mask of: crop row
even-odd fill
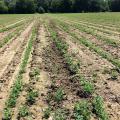
[[[24,27],[24,24],[16,28],[14,32],[8,34],[2,41],[1,43],[0,41],[0,48],[1,48],[13,38],[15,38],[20,35],[21,31]]]
[[[96,27],[92,25],[90,25],[80,22],[72,21],[67,19],[68,22],[73,23],[79,24],[80,26],[90,28],[88,29],[93,29],[99,31],[103,33],[105,33],[109,35],[112,35],[110,34],[115,35],[119,35],[119,33],[114,31],[110,31],[109,29],[105,29],[100,27]],[[61,19],[64,20],[66,19]],[[57,19],[58,19],[58,18],[57,17]]]
[[[81,31],[91,35],[90,34],[96,37],[98,40],[104,41],[106,43],[113,46],[113,47],[119,47],[120,42],[113,39],[112,39],[105,36],[99,35],[94,28],[89,28],[89,26],[84,26],[82,24],[79,24],[78,22],[74,22],[74,21],[72,21],[71,26],[75,27],[75,28],[79,29]],[[69,21],[68,22],[64,20],[65,23],[67,24],[69,23]],[[88,28],[89,28],[89,29]],[[103,32],[103,31],[102,32]]]
[[[73,76],[77,76],[77,80],[80,87],[81,89],[82,87],[83,96],[80,97],[85,98],[90,98],[95,91],[94,86],[91,82],[85,79],[79,72],[80,66],[80,62],[75,60],[68,51],[69,46],[68,45],[65,41],[64,42],[57,33],[54,26],[50,27],[49,26],[49,31],[51,35],[52,39],[55,44],[56,47],[60,52],[64,59],[66,63],[67,68]],[[104,120],[108,120],[108,118],[107,114],[104,109],[103,100],[101,97],[96,95],[97,96],[93,97],[93,101],[91,102],[87,100],[85,100],[75,103],[74,109],[73,112],[75,120],[81,119],[82,120],[89,120],[91,118],[92,112],[91,113],[92,109],[96,115],[101,119]],[[65,92],[62,88],[58,88],[58,89],[55,94],[53,98],[53,100],[59,104],[63,101],[64,96]],[[56,111],[54,115],[54,118],[58,118],[64,120],[66,119],[65,112],[63,111]],[[49,115],[50,113],[50,106],[45,112],[46,119]],[[74,82],[73,83],[74,85]]]
[[[17,27],[23,24],[24,21],[23,20],[19,22],[18,22],[15,24],[11,25],[11,26],[0,29],[0,33],[3,32],[4,32]]]
[[[21,105],[20,105],[18,109],[19,109],[19,111],[17,117],[19,119],[27,117],[31,117],[31,114],[29,108],[35,103],[37,96],[38,98],[39,92],[34,86],[39,79],[40,73],[40,69],[39,69],[36,67],[34,67],[34,70],[31,66],[30,68],[29,77],[29,83],[25,86],[24,90],[26,94],[25,98],[25,102],[24,100]],[[39,28],[39,21],[37,24],[37,28]],[[36,41],[34,41],[34,44],[36,44]],[[35,32],[38,33],[38,31]]]
[[[93,35],[94,36],[99,40],[103,41],[109,45],[112,45],[114,47],[118,47],[120,44],[120,42],[113,40],[115,39],[110,39],[101,35],[98,34],[94,32],[96,30],[91,30],[84,27],[78,24],[74,24],[76,25],[71,25],[73,26],[81,31],[86,33],[89,34]]]
[[[73,33],[70,31],[68,26],[64,23],[59,22],[61,23],[60,24],[64,30],[65,31],[74,38],[75,38],[75,40],[79,41],[79,43],[84,45],[90,49],[91,50],[93,50],[101,56],[109,61],[119,69],[120,67],[120,60],[115,58],[109,53],[105,51],[101,48],[98,46],[97,46],[93,43],[92,43],[84,37],[79,38],[79,37],[74,34],[76,33]]]
[[[19,96],[21,91],[22,91],[23,87],[23,82],[22,78],[23,80],[23,75],[25,71],[29,57],[32,49],[32,45],[34,40],[36,37],[36,29],[34,28],[33,27],[32,34],[29,41],[23,57],[22,61],[20,65],[20,69],[18,75],[16,77],[15,83],[13,85],[11,90],[7,101],[6,100],[6,104],[5,106],[3,118],[6,120],[10,120],[12,116],[12,108],[14,108],[16,104],[18,96]]]

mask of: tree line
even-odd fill
[[[50,13],[48,12],[55,13],[69,13],[90,12],[100,12],[111,11],[116,12],[120,11],[120,0],[0,0],[0,14],[9,13],[38,13],[46,13],[44,12]]]

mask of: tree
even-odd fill
[[[5,4],[4,0],[0,0],[0,14],[7,13],[8,12],[8,8]]]
[[[36,5],[34,0],[17,0],[16,3],[16,13],[35,13],[36,11]]]
[[[16,13],[16,9],[15,11],[16,7],[16,0],[7,1],[9,0],[7,0],[6,3],[7,4],[9,13]]]
[[[88,11],[89,3],[88,5],[89,1],[90,0],[74,0],[73,5],[73,11],[76,12],[84,12],[82,11],[87,12]]]
[[[52,12],[58,12],[65,13],[63,12],[67,13],[71,11],[71,6],[72,2],[69,0],[52,0],[51,4],[51,8],[50,6]]]
[[[120,0],[111,0],[110,3],[110,7],[113,12],[119,12],[120,10]]]

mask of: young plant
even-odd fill
[[[83,91],[86,96],[87,96],[91,95],[94,91],[94,87],[92,83],[88,82],[84,82],[83,87]]]
[[[53,119],[54,120],[66,120],[66,116],[65,111],[61,109],[57,109],[54,114]]]
[[[59,88],[56,92],[54,98],[55,101],[58,102],[62,101],[64,96],[64,93],[62,88]]]
[[[96,115],[101,119],[99,120],[109,120],[108,116],[106,112],[103,104],[103,100],[102,97],[98,96],[96,96],[93,101],[93,110]]]
[[[77,102],[74,107],[74,114],[75,120],[90,120],[91,116],[90,107],[89,103],[86,101],[80,101],[82,102]]]
[[[118,72],[116,70],[112,70],[111,73],[111,77],[114,81],[115,80],[118,78]]]
[[[19,95],[19,94],[22,89],[22,82],[20,77],[18,77],[14,85],[13,86],[12,90],[11,90],[9,98],[6,103],[7,107],[14,107],[16,103],[16,100]]]
[[[49,107],[45,109],[44,112],[44,118],[47,119],[50,117],[51,109],[50,107]]]
[[[23,105],[21,108],[20,106],[19,113],[18,117],[24,117],[29,115],[29,111],[26,105]]]
[[[35,103],[36,96],[37,98],[38,96],[38,91],[36,91],[31,88],[28,90],[27,99],[27,103],[31,105],[34,103]]]
[[[80,62],[78,61],[74,61],[72,57],[67,54],[65,54],[64,57],[68,66],[68,68],[72,74],[77,74],[80,68]]]
[[[3,120],[11,120],[12,114],[12,112],[10,108],[5,108],[4,111]]]
[[[29,75],[30,75],[31,79],[39,80],[37,79],[39,79],[40,71],[38,68],[36,68],[32,71],[31,71]]]

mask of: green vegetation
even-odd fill
[[[27,106],[26,105],[22,105],[24,106],[20,107],[19,111],[19,115],[17,116],[21,117],[24,117],[29,115],[29,111]]]
[[[68,26],[62,22],[59,21],[61,25],[64,30],[65,31],[71,35],[71,36],[75,38],[75,40],[79,41],[79,43],[85,45],[87,48],[88,46],[90,50],[93,50],[101,56],[109,61],[117,67],[120,68],[120,60],[115,58],[109,53],[105,51],[101,48],[100,47],[95,45],[95,44],[88,40],[84,37],[79,38],[75,33],[70,32],[69,27],[70,26]]]
[[[106,112],[103,104],[103,100],[102,97],[98,96],[96,96],[93,101],[93,109],[95,113],[100,119],[101,120],[109,120],[108,116]]]
[[[31,38],[30,39],[28,45],[24,54],[24,58],[23,58],[20,68],[20,70],[16,78],[16,80],[14,84],[13,85],[12,89],[11,89],[9,97],[6,103],[6,107],[7,109],[15,107],[17,100],[18,97],[23,87],[23,81],[22,80],[23,76],[23,72],[20,71],[25,71],[25,70],[29,57],[32,47],[33,41],[35,39],[36,35],[35,29],[33,29]]]
[[[66,120],[66,116],[65,111],[61,109],[57,109],[54,114],[53,119],[54,120]]]
[[[35,1],[36,0],[10,0],[12,1],[6,0],[1,0],[0,3],[0,13],[33,13],[38,12],[43,13],[43,11],[48,12],[53,12],[57,13],[58,12],[62,13],[77,12],[75,13],[82,12],[97,12],[114,11],[120,11],[119,6],[120,3],[119,0],[87,0],[66,0],[68,1],[64,0],[41,0],[43,1],[39,0]]]
[[[23,21],[25,20],[21,21],[15,24],[11,25],[7,27],[5,27],[1,29],[0,28],[0,33],[3,32],[7,31],[14,28],[21,26],[23,24],[24,24],[25,21]]]
[[[18,77],[12,88],[11,92],[10,93],[8,101],[7,100],[6,104],[8,108],[11,107],[9,108],[14,107],[15,107],[16,102],[17,98],[18,97],[20,92],[22,89],[23,84],[21,80],[22,76],[18,76]]]
[[[57,32],[55,32],[51,30],[50,31],[52,36],[58,50],[60,51],[64,58],[66,62],[67,66],[71,73],[72,74],[76,74],[79,70],[80,66],[80,62],[76,60],[74,60],[71,56],[70,54],[69,56],[68,49],[68,45],[63,41],[59,39],[56,33]]]
[[[4,120],[11,120],[12,114],[12,112],[10,108],[5,108],[4,111],[4,116],[3,114]]]
[[[44,112],[44,118],[47,119],[50,117],[51,112],[51,108],[49,107],[45,109]]]
[[[90,120],[91,116],[90,107],[89,103],[86,101],[80,101],[82,102],[77,102],[74,107],[74,114],[75,120]]]
[[[55,101],[58,102],[62,101],[64,96],[64,93],[62,88],[59,88],[56,92],[54,98]]]
[[[94,88],[93,84],[88,81],[84,81],[86,82],[82,82],[83,87],[83,91],[85,95],[89,96],[90,95],[94,92]]]
[[[100,17],[96,18],[96,20],[93,16],[99,14],[95,13],[91,18],[91,13],[89,19],[83,16],[84,20],[88,21],[85,26],[79,25],[76,21],[76,24],[66,23],[67,19],[79,21],[81,14],[76,15],[75,19],[73,14],[63,14],[56,15],[59,16],[56,20],[54,13],[53,15],[48,14],[40,15],[40,20],[45,19],[45,23],[39,26],[38,23],[39,21],[35,21],[36,26],[33,27],[32,33],[29,38],[26,49],[21,47],[25,51],[19,67],[19,70],[14,82],[12,85],[8,94],[8,98],[5,105],[3,116],[3,120],[10,120],[16,117],[19,119],[35,119],[39,117],[42,117],[42,119],[64,120],[68,119],[83,120],[97,119],[102,120],[109,120],[109,116],[114,118],[114,116],[117,117],[117,110],[112,117],[111,113],[107,114],[111,106],[106,106],[108,111],[105,110],[103,98],[104,96],[102,91],[103,89],[109,93],[113,88],[109,89],[109,82],[114,82],[115,86],[118,84],[119,70],[120,66],[120,62],[119,58],[112,56],[112,53],[108,51],[109,49],[109,45],[113,45],[110,48],[114,48],[115,50],[119,50],[119,39],[117,42],[117,36],[115,41],[112,39],[106,39],[108,34],[104,34],[105,37],[98,35],[95,29],[89,27],[89,21],[91,25],[93,21],[97,20]],[[108,24],[103,28],[108,31],[110,26],[112,32],[117,34],[119,28],[115,29],[117,25],[112,19],[108,21],[113,25]],[[15,27],[16,32],[8,35],[1,47],[6,43],[13,37],[12,35],[16,34],[20,30],[19,27],[22,28],[25,24]],[[91,35],[90,37],[94,37],[98,39],[97,43],[90,40],[91,38],[86,39],[86,36],[82,37],[78,33],[84,32]],[[102,43],[106,45],[105,48],[108,44],[108,50],[102,48]],[[99,28],[98,24],[102,21],[98,20],[95,26]],[[32,59],[28,65],[30,54],[32,55]],[[31,54],[32,46],[34,46],[33,53]],[[25,85],[24,78],[28,77]],[[40,114],[44,113],[44,116],[39,116],[38,111]],[[113,102],[106,99],[105,103],[109,102]],[[39,104],[39,100],[42,101],[43,105]],[[39,16],[38,14],[35,16],[35,20]],[[106,24],[106,18],[103,22],[103,24]],[[45,12],[43,8],[41,7],[41,11]],[[84,16],[88,16],[87,12],[86,14],[82,14]],[[14,60],[12,65],[17,68],[17,65],[14,66]],[[21,96],[24,98],[19,102]],[[15,53],[14,59],[16,56],[15,63],[17,58]],[[35,43],[33,40],[37,37]],[[44,24],[46,25],[46,29],[44,28]],[[11,78],[14,73],[12,73],[10,77]],[[48,79],[50,83],[46,83]],[[27,39],[26,35],[22,34]],[[37,110],[40,106],[40,111]],[[76,34],[74,30],[78,31]],[[74,49],[74,45],[77,47]],[[40,55],[38,52],[40,49]],[[95,19],[91,20],[92,17]],[[59,19],[63,17],[64,19]],[[120,18],[115,18],[118,20]],[[37,33],[38,29],[40,31]],[[97,96],[100,94],[102,96]],[[111,19],[111,17],[107,18]],[[48,27],[48,31],[46,30]],[[113,80],[115,81],[108,81]],[[37,44],[40,43],[40,45]],[[29,70],[27,68],[28,66]]]
[[[111,73],[111,77],[114,81],[115,80],[117,79],[119,74],[118,73],[116,70],[112,70]]]
[[[38,81],[39,80],[40,70],[37,68],[34,69],[34,70],[29,73],[29,75],[32,81],[34,80]]]
[[[96,37],[97,39],[102,41],[108,44],[108,45],[112,45],[114,47],[118,47],[120,43],[119,42],[114,40],[115,39],[110,39],[101,35],[97,34],[98,33],[94,31],[97,29],[92,28],[94,29],[91,29],[88,27],[90,26],[84,26],[78,23],[78,24],[71,25],[73,26],[81,31],[86,33],[89,34],[90,34]],[[103,32],[106,32],[103,28],[103,30],[100,30],[99,28],[96,30]],[[88,30],[87,28],[88,28],[89,28]],[[112,34],[111,32],[110,34]],[[107,32],[107,33],[108,33],[109,32]]]
[[[38,96],[38,91],[34,90],[33,88],[29,88],[27,96],[27,102],[29,105],[33,105],[31,104],[35,103],[36,96],[37,98]]]
[[[0,49],[2,47],[7,43],[13,38],[15,38],[15,37],[20,35],[21,31],[22,28],[23,30],[23,26],[21,26],[17,28],[14,32],[10,33],[6,36],[2,42],[0,42]]]

